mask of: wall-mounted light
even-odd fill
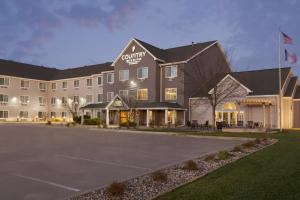
[[[133,87],[135,87],[137,85],[136,82],[132,81],[130,81],[130,85]]]

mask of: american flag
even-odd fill
[[[285,44],[293,44],[293,39],[286,34],[282,32],[281,31],[283,38],[284,45]]]
[[[289,62],[290,64],[294,64],[297,63],[297,55],[294,53],[289,53],[285,48],[285,60]]]

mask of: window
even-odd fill
[[[8,118],[8,111],[0,111],[0,117],[1,119]]]
[[[103,76],[99,76],[98,79],[98,83],[99,87],[101,85],[103,85]]]
[[[92,87],[92,79],[87,79],[87,87]]]
[[[39,104],[42,106],[46,105],[47,101],[48,100],[44,97],[39,97]]]
[[[87,95],[86,98],[86,103],[92,103],[93,101],[93,96],[91,95]]]
[[[165,100],[176,100],[177,98],[177,88],[165,88]]]
[[[148,67],[141,67],[137,69],[137,78],[140,79],[144,79],[148,78]]]
[[[119,93],[120,96],[126,98],[128,97],[128,90],[120,90]]]
[[[113,99],[114,93],[115,92],[107,92],[107,102],[111,101]]]
[[[67,81],[63,81],[62,83],[62,87],[63,89],[67,89]]]
[[[73,100],[75,104],[79,104],[79,96],[75,96],[74,95]]]
[[[120,70],[119,73],[119,81],[125,81],[129,80],[129,70],[128,69],[126,70]]]
[[[29,80],[21,80],[21,88],[24,89],[30,88],[29,87]]]
[[[114,73],[108,73],[107,76],[107,83],[111,83],[110,84],[114,83]]]
[[[4,77],[0,77],[0,86],[9,86],[9,78]]]
[[[20,96],[20,98],[21,104],[26,105],[29,103],[29,96]]]
[[[0,94],[0,103],[8,103],[8,95]]]
[[[102,104],[103,100],[103,94],[98,94],[97,101],[98,102],[100,103],[101,102]]]
[[[50,114],[51,118],[55,118],[56,116],[56,112],[51,112]]]
[[[47,114],[45,113],[47,112],[40,112],[42,111],[38,112],[38,118],[45,118]]]
[[[165,78],[173,78],[177,77],[177,66],[175,65],[171,66],[166,66],[165,69]]]
[[[40,82],[39,85],[39,89],[44,91],[45,89],[46,91],[46,83],[42,82]]]
[[[62,104],[65,105],[67,104],[67,98],[66,97],[62,97]]]
[[[51,99],[51,105],[55,105],[56,103],[56,99],[57,98],[53,97]]]
[[[74,80],[74,88],[79,88],[79,80]]]
[[[62,112],[61,115],[62,118],[66,118],[67,116],[67,112]]]
[[[52,90],[56,90],[56,83],[51,83],[51,88]]]
[[[28,118],[28,111],[20,111],[20,116],[19,114],[20,118]]]
[[[140,100],[148,100],[148,89],[138,89],[137,92],[137,99]]]

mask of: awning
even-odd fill
[[[264,105],[262,104],[268,105],[272,105],[272,101],[264,99],[242,99],[244,100],[239,100],[238,102],[239,104],[254,105]]]

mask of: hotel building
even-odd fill
[[[162,49],[137,39],[132,39],[113,62],[67,69],[60,69],[37,66],[5,60],[0,60],[0,121],[41,121],[50,119],[57,120],[71,120],[74,113],[89,115],[93,118],[102,118],[108,125],[112,126],[127,121],[131,118],[130,114],[134,110],[135,115],[133,120],[140,125],[148,126],[153,125],[183,125],[188,121],[196,121],[200,123],[207,121],[212,122],[210,110],[201,104],[195,107],[190,102],[205,100],[206,92],[196,93],[198,86],[192,83],[193,78],[197,78],[197,74],[186,73],[193,71],[201,71],[203,82],[207,82],[215,77],[216,73],[225,75],[215,83],[222,83],[227,79],[238,81],[244,91],[240,99],[231,99],[226,102],[222,102],[218,108],[217,114],[218,120],[222,120],[231,125],[245,125],[247,121],[259,122],[265,126],[278,128],[278,90],[276,93],[276,86],[278,79],[276,75],[276,69],[248,72],[232,72],[230,66],[218,41],[213,41],[201,43],[194,43],[189,45],[166,49]],[[290,68],[283,68],[283,89],[284,93],[283,106],[284,127],[299,127],[300,97],[300,89],[297,83],[297,79]],[[272,110],[272,115],[266,115],[266,109]]]

